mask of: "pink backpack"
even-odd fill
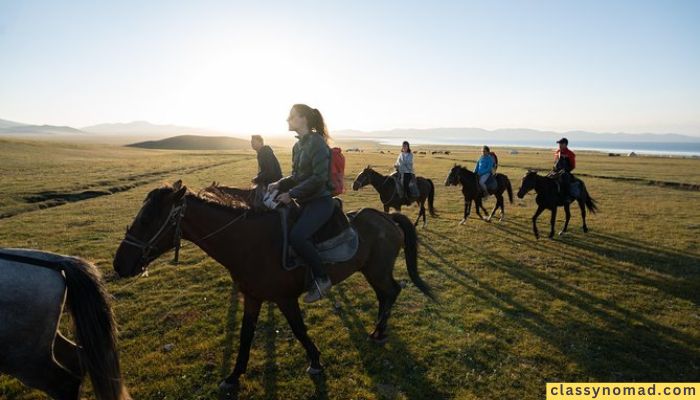
[[[344,177],[345,159],[341,149],[337,147],[333,147],[331,150],[331,159],[330,178],[333,189],[332,195],[335,196],[342,194],[345,191],[344,186]]]

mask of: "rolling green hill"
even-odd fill
[[[127,145],[131,147],[154,149],[181,150],[229,150],[246,149],[250,147],[249,141],[243,139],[225,136],[211,136],[189,135],[180,135],[160,140],[146,141]]]

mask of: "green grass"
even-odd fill
[[[305,355],[279,311],[265,305],[260,317],[247,374],[243,377],[240,399],[412,399],[435,398],[480,399],[543,399],[546,381],[697,381],[700,377],[700,212],[700,192],[649,185],[646,180],[700,184],[700,160],[659,158],[613,158],[593,153],[579,153],[577,173],[601,176],[640,178],[639,182],[586,177],[587,187],[601,207],[601,213],[589,217],[590,234],[582,234],[579,211],[574,210],[569,235],[553,240],[534,240],[529,219],[534,211],[533,195],[506,205],[506,221],[491,224],[472,218],[463,226],[457,226],[462,214],[461,190],[442,186],[451,165],[458,161],[472,168],[478,153],[474,148],[456,148],[452,155],[416,156],[417,173],[435,180],[439,217],[420,230],[419,269],[424,279],[438,291],[441,303],[430,303],[412,284],[403,290],[393,310],[389,343],[380,348],[366,341],[377,312],[373,292],[359,273],[333,289],[330,299],[303,308],[310,334],[321,351],[326,370],[324,378],[313,380],[305,374]],[[106,146],[3,141],[0,152],[3,181],[2,210],[28,211],[0,220],[0,245],[35,248],[83,256],[98,263],[106,275],[120,326],[120,346],[126,382],[135,399],[216,399],[218,382],[231,371],[237,350],[242,308],[239,294],[224,268],[187,242],[177,266],[170,265],[170,254],[152,264],[150,277],[115,281],[110,265],[126,224],[130,223],[146,193],[165,180],[181,179],[195,191],[214,181],[245,187],[257,169],[252,153],[154,151]],[[28,193],[101,188],[152,172],[129,190],[45,209],[30,209],[21,199]],[[498,148],[502,172],[510,176],[516,191],[526,167],[550,167],[552,152],[530,150],[513,156]],[[356,174],[367,164],[388,172],[397,154],[378,154],[373,145],[365,145],[373,151],[347,154],[346,179],[349,187]],[[0,376],[0,398],[28,400],[44,398],[11,378]],[[382,206],[372,188],[343,195],[347,209]],[[394,269],[397,279],[408,281],[402,256]],[[290,154],[281,153],[282,168],[288,172]],[[547,232],[547,212],[540,219],[540,230]],[[162,350],[167,343],[176,345],[170,353]],[[413,219],[416,207],[403,209]],[[88,386],[83,397],[93,398]]]

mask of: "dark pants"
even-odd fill
[[[410,173],[404,173],[403,176],[403,180],[404,196],[405,198],[409,198],[411,193],[410,192],[410,182],[412,178],[412,174]]]
[[[566,172],[563,172],[560,179],[561,196],[565,202],[568,200],[570,190],[570,186],[572,182],[572,177],[570,173],[565,171]]]
[[[289,240],[294,251],[310,266],[314,279],[325,278],[327,275],[322,266],[321,258],[312,241],[312,235],[320,229],[330,218],[335,207],[333,197],[327,196],[312,200],[302,206],[301,214],[297,221],[291,230]]]

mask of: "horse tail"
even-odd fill
[[[512,205],[513,202],[513,192],[510,180],[509,179],[507,176],[503,175],[504,179],[505,179],[505,183],[508,194],[509,200]]]
[[[122,382],[118,353],[116,347],[116,325],[112,311],[109,296],[102,283],[100,273],[94,265],[82,260],[76,259],[64,265],[64,270],[69,306],[76,328],[76,335],[78,343],[82,347],[81,362],[90,376],[96,398],[100,400],[127,400],[131,399]]]
[[[431,179],[426,179],[430,186],[429,192],[428,195],[428,199],[429,211],[432,217],[437,217],[437,211],[434,207],[434,203],[435,189],[434,185]]]
[[[589,212],[593,213],[594,214],[598,211],[599,211],[597,204],[597,203],[590,195],[587,191],[587,189],[583,181],[579,180],[581,184],[582,188],[582,192],[585,196],[585,205]]]
[[[412,223],[406,216],[400,213],[393,213],[389,215],[393,221],[397,224],[403,232],[404,240],[404,251],[407,269],[409,276],[411,280],[419,290],[431,299],[436,300],[434,295],[431,289],[427,283],[423,281],[419,274],[417,267],[417,247],[418,241],[417,232],[414,225]]]

